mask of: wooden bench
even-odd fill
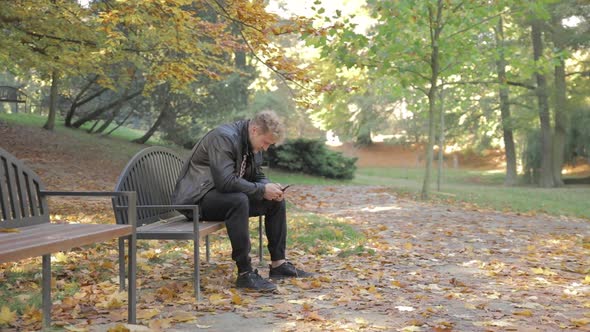
[[[199,220],[198,205],[172,205],[171,196],[185,159],[171,149],[160,147],[149,147],[138,152],[129,162],[119,177],[115,189],[117,191],[133,191],[137,193],[137,226],[136,231],[137,239],[168,240],[187,240],[194,241],[194,289],[196,300],[200,301],[200,274],[199,270],[200,260],[200,239],[204,236],[206,245],[206,261],[210,260],[209,234],[221,229],[225,228],[224,222],[208,222]],[[112,200],[118,224],[127,224],[126,215],[119,210],[127,206],[124,197],[117,197]],[[259,216],[259,261],[262,262],[262,217]],[[192,222],[177,210],[192,210],[195,217]],[[124,253],[124,240],[119,240],[119,252]],[[121,253],[119,259],[123,259]]]
[[[18,103],[25,103],[25,112],[27,112],[27,98],[26,94],[19,89],[15,87],[9,86],[0,86],[0,102],[5,102],[14,103],[16,108],[15,109],[18,114]]]
[[[128,301],[128,321],[134,324],[136,319],[135,304],[135,271],[136,267],[135,252],[135,234],[136,212],[134,208],[136,201],[134,192],[78,192],[46,191],[38,176],[19,160],[0,147],[0,263],[14,262],[31,257],[42,256],[42,295],[43,327],[48,328],[51,323],[51,253],[67,250],[72,248],[115,239],[127,239],[132,244],[129,248],[128,259],[129,282]],[[48,196],[90,196],[125,197],[130,204],[127,217],[130,223],[124,225],[112,224],[82,224],[50,223],[50,214],[47,202]],[[122,280],[124,280],[125,270],[124,264],[122,268],[123,273]]]

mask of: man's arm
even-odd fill
[[[216,189],[221,192],[242,192],[250,196],[260,199],[263,197],[265,191],[263,183],[258,183],[250,182],[238,176],[235,168],[237,158],[233,150],[233,143],[230,137],[218,135],[211,139],[208,145],[208,154],[210,162],[210,168],[212,176]]]

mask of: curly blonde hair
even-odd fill
[[[279,117],[274,111],[270,110],[263,110],[258,113],[252,118],[251,122],[259,128],[260,128],[261,132],[265,134],[271,132],[273,136],[277,141],[277,144],[282,142],[286,136],[285,127],[283,123]]]

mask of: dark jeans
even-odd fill
[[[221,193],[214,189],[203,197],[200,203],[200,215],[203,220],[214,221],[225,221],[226,227],[232,247],[232,259],[237,263],[238,273],[252,271],[250,254],[251,246],[249,231],[249,217],[263,215],[265,216],[265,230],[268,243],[268,248],[272,261],[285,259],[286,240],[287,230],[285,201],[280,202],[265,200],[251,200],[243,193]]]

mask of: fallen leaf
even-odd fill
[[[9,307],[3,305],[0,311],[0,326],[7,325],[14,325],[14,324],[16,320],[16,312],[11,311]]]
[[[155,309],[147,309],[145,310],[138,310],[137,314],[137,318],[140,319],[145,320],[150,319],[154,317],[160,313],[159,310]]]
[[[17,228],[0,228],[0,233],[18,233],[21,231]]]
[[[242,298],[239,294],[235,293],[232,296],[231,304],[232,303],[237,305],[241,305],[243,303],[243,299]]]
[[[590,318],[582,318],[578,319],[573,319],[569,320],[577,327],[580,327],[585,326],[590,324]]]
[[[533,268],[530,270],[532,270],[534,274],[541,275],[551,276],[557,274],[549,269],[537,268]]]
[[[513,315],[519,316],[532,317],[533,315],[532,311],[530,310],[524,310],[522,311],[518,311],[513,313]]]
[[[193,313],[181,311],[177,311],[170,317],[169,318],[174,322],[188,322],[193,321],[197,319],[194,315]]]
[[[107,332],[130,332],[130,329],[125,326],[122,324],[117,324],[117,325],[108,329]]]
[[[217,293],[209,296],[209,300],[211,304],[215,305],[219,305],[222,304],[226,302],[226,300],[223,295],[224,294]]]
[[[314,311],[310,312],[306,312],[305,317],[307,320],[316,321],[324,321],[325,319],[316,312]]]
[[[151,320],[148,325],[150,329],[157,331],[160,331],[167,328],[171,327],[171,319],[157,319],[155,320]]]

